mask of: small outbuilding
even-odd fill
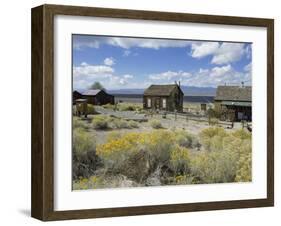
[[[214,99],[215,109],[222,114],[221,115],[221,116],[223,120],[238,121],[244,120],[249,121],[253,120],[252,119],[252,88],[251,86],[247,86],[241,85],[243,86],[219,86],[217,87],[216,96]]]
[[[152,85],[147,88],[144,92],[143,99],[143,108],[146,109],[156,110],[175,111],[182,112],[183,110],[183,100],[184,94],[181,89],[179,84],[174,83],[176,84],[160,85]]]
[[[87,118],[88,110],[87,100],[85,99],[76,99],[75,102],[75,113],[74,111],[75,115],[76,115],[80,117],[82,115],[86,116],[84,117]]]
[[[74,92],[73,90],[72,101],[73,99],[73,103],[74,105],[77,99],[82,99],[82,94],[79,92],[75,90]]]
[[[87,103],[90,104],[97,105],[114,104],[114,96],[107,93],[103,90],[99,89],[91,89],[82,93],[82,97],[87,100]]]

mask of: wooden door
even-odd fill
[[[155,101],[155,105],[156,109],[160,109],[160,98],[156,98]]]

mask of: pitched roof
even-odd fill
[[[101,90],[99,89],[91,89],[89,90],[88,90],[84,92],[83,91],[83,95],[94,96],[98,94]]]
[[[149,87],[144,91],[144,95],[149,96],[169,96],[173,90],[177,87],[179,86],[175,84],[170,84],[168,85],[152,85]],[[179,89],[181,90],[180,87]]]
[[[252,91],[252,87],[250,86],[241,87],[239,86],[218,86],[217,88],[215,100],[225,100],[244,101],[251,101]]]

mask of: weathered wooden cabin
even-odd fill
[[[183,100],[184,94],[178,84],[169,84],[167,85],[152,85],[149,87],[144,91],[143,100],[143,108],[145,109],[160,110],[171,111],[175,111],[182,112],[183,110]]]
[[[114,96],[107,93],[103,90],[97,89],[91,89],[82,93],[82,98],[87,99],[87,103],[95,105],[101,105],[110,104],[114,104]]]
[[[75,104],[75,102],[77,99],[81,99],[82,98],[82,94],[79,92],[75,90],[74,92],[73,90],[72,101],[73,99],[73,104]]]
[[[239,121],[243,120],[250,121],[252,120],[252,88],[251,86],[247,86],[241,85],[243,86],[219,86],[217,87],[216,96],[214,99],[215,109],[221,113],[222,120]]]

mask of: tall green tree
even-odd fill
[[[99,82],[94,82],[90,87],[90,89],[96,89],[105,90],[105,89],[101,83]]]

